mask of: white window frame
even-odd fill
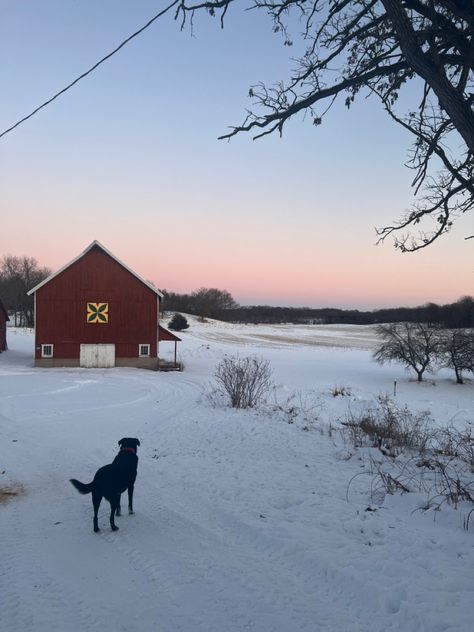
[[[139,357],[150,357],[151,350],[150,349],[151,345],[146,343],[142,343],[140,344],[139,345],[139,350],[138,348],[139,353]],[[142,350],[145,346],[147,349],[147,353],[142,353]]]
[[[54,345],[52,344],[42,344],[41,347],[41,357],[44,358],[53,358],[54,356]],[[50,354],[46,353],[46,348],[50,348]]]

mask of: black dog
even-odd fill
[[[129,513],[133,515],[133,498],[134,484],[136,479],[138,462],[137,451],[140,441],[135,438],[122,438],[118,443],[121,449],[111,464],[104,466],[97,471],[92,482],[86,485],[75,479],[69,480],[81,494],[87,494],[91,492],[94,511],[93,525],[95,533],[99,531],[98,522],[98,511],[103,496],[109,501],[111,509],[110,524],[113,531],[119,530],[114,521],[115,515],[121,515],[120,496],[128,488],[128,503]]]

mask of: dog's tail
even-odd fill
[[[70,481],[75,488],[82,494],[86,494],[91,493],[92,489],[92,483],[86,484],[83,483],[75,479],[70,479]]]

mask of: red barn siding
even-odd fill
[[[150,356],[156,359],[158,352],[158,297],[156,293],[96,245],[84,255],[36,291],[35,300],[36,340],[35,358],[41,359],[41,344],[54,344],[54,360],[60,359],[79,360],[80,344],[107,343],[115,345],[116,358],[138,358],[138,344],[150,344]],[[87,323],[86,311],[88,302],[108,303],[108,323]]]

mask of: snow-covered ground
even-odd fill
[[[10,328],[8,332],[9,351],[0,355],[0,487],[18,488],[22,493],[0,504],[0,629],[9,632],[76,632],[120,630],[131,632],[293,632],[471,631],[473,624],[474,582],[474,532],[462,529],[468,507],[444,507],[441,512],[421,512],[419,495],[388,496],[380,507],[370,498],[370,477],[363,475],[365,460],[333,430],[348,413],[371,404],[378,395],[391,394],[397,379],[397,402],[416,410],[430,410],[435,423],[464,425],[474,420],[474,382],[456,386],[450,372],[441,372],[420,385],[398,365],[379,367],[370,359],[375,337],[372,327],[332,326],[241,326],[192,320],[190,330],[181,333],[180,356],[186,368],[183,373],[159,373],[130,369],[33,369],[33,334]],[[211,405],[205,394],[217,362],[226,354],[256,354],[270,361],[276,386],[270,399],[283,408],[287,399],[309,410],[312,421],[305,432],[301,423],[289,424],[280,410],[238,411]],[[91,496],[80,496],[67,480],[72,477],[89,483],[97,468],[113,460],[121,436],[137,436],[141,442],[134,515],[117,518],[119,532],[111,533],[108,523],[108,504],[104,500],[99,517],[101,533],[93,534]],[[344,387],[350,396],[333,397],[335,387]],[[162,355],[172,355],[173,345],[162,342]]]

